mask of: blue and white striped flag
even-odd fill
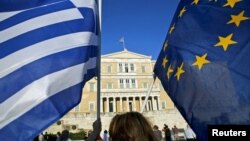
[[[82,88],[87,80],[96,75],[96,64],[98,47],[98,43],[96,15],[96,6],[94,0],[1,0],[0,3],[0,141],[28,141],[61,117],[73,107],[79,103],[81,99]]]

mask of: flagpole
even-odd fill
[[[152,80],[149,88],[148,89],[147,94],[142,107],[141,106],[141,111],[139,112],[143,113],[145,107],[148,100],[149,96],[152,91],[152,90],[156,77],[157,76],[153,75],[153,80]]]
[[[100,68],[101,70],[101,22],[102,18],[101,20],[102,12],[101,14],[102,8],[102,0],[97,0],[97,7],[98,5],[97,9],[98,13],[96,14],[98,14],[97,18],[98,28],[98,37],[99,35],[98,42],[98,50],[97,65],[97,118],[100,118],[100,108],[101,92],[101,76],[100,72],[101,74]]]

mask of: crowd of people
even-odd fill
[[[172,129],[172,131],[165,123],[162,130],[159,130],[159,128],[156,124],[152,127],[150,122],[140,113],[136,112],[126,112],[128,113],[118,114],[112,119],[109,127],[109,131],[105,130],[104,131],[102,137],[100,137],[101,127],[101,121],[102,120],[98,119],[93,123],[93,130],[90,135],[89,134],[85,141],[179,141],[179,130],[175,124]],[[196,135],[192,130],[187,124],[187,128],[184,130],[185,140],[190,141],[195,141],[196,139]],[[72,141],[69,137],[69,130],[65,130],[61,132],[63,133],[58,132],[56,141]],[[47,134],[45,131],[45,135],[41,134],[38,137],[38,141],[49,141]]]
[[[164,126],[162,130],[159,130],[159,127],[156,125],[153,126],[153,130],[156,137],[157,137],[158,141],[177,141],[181,140],[192,141],[197,141],[196,136],[192,129],[187,125],[187,127],[184,131],[184,136],[182,136],[182,139],[179,139],[179,130],[176,126],[175,124],[173,128],[172,129],[172,133],[169,127],[167,126],[169,125],[164,124]]]
[[[57,133],[56,137],[48,135],[46,131],[44,135],[43,133],[40,134],[36,137],[35,137],[33,141],[72,141],[69,136],[69,131],[67,130],[63,130],[62,133],[58,132]]]

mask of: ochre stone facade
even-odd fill
[[[153,78],[152,74],[155,62],[151,60],[151,57],[124,50],[124,51],[103,55],[101,59],[101,112],[118,112],[135,111],[139,111],[145,99],[147,91]],[[165,92],[162,88],[159,80],[156,80],[146,106],[145,111],[151,111],[169,109],[173,109],[174,105]],[[74,109],[70,112],[96,112],[96,87],[97,83],[95,78],[86,83],[83,90],[83,94],[82,101],[77,108]]]
[[[123,51],[109,54],[101,56],[101,112],[103,125],[103,129],[108,129],[108,126],[111,119],[116,113],[131,111],[140,111],[145,100],[146,95],[151,82],[153,79],[153,70],[155,63],[151,58],[151,57],[125,50]],[[144,111],[145,116],[148,116],[153,123],[151,124],[157,124],[161,127],[164,123],[169,124],[175,124],[184,127],[186,123],[175,108],[173,103],[168,96],[161,85],[160,81],[156,79],[151,92]],[[97,89],[97,83],[96,78],[93,78],[84,85],[81,103],[70,111],[61,121],[63,121],[61,125],[55,125],[48,129],[48,130],[52,131],[56,128],[60,128],[63,124],[67,126],[77,125],[77,129],[91,129],[92,123],[96,118],[95,114],[97,109],[97,95],[96,97]],[[167,121],[170,119],[172,121]]]

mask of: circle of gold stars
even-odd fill
[[[174,77],[179,81],[180,80],[182,75],[185,73],[184,67],[184,63],[183,61],[179,67],[178,66],[176,72],[174,73],[174,69],[172,64],[169,64],[168,68],[166,64],[170,63],[166,55],[162,60],[162,65],[165,70],[166,66],[167,68],[166,72],[166,76],[169,80],[172,74],[174,74]],[[234,38],[234,33],[228,33],[230,34],[222,35],[218,36],[218,42],[213,46],[218,47],[222,47],[222,48],[224,52],[228,51],[230,46],[238,43]],[[250,17],[246,15],[244,10],[240,11],[242,12],[232,14],[226,24],[229,25],[233,25],[237,28],[239,28],[242,22],[247,21],[245,20],[250,20]],[[192,66],[197,66],[198,70],[200,70],[201,71],[204,66],[211,63],[209,59],[207,59],[208,55],[209,54],[205,53],[201,55],[195,55],[195,60],[192,64]],[[244,0],[226,0],[226,1],[223,6],[224,7],[228,7],[233,8],[239,3],[243,1]],[[188,9],[187,10],[185,6],[179,11],[178,18],[182,18],[184,16]],[[175,28],[175,23],[173,23],[169,30],[169,36],[173,33],[176,27]],[[168,46],[168,42],[170,41],[166,40],[163,46],[163,48],[164,52],[165,52]],[[198,5],[199,1],[200,0],[193,0],[192,5]],[[214,0],[212,1],[217,2],[217,0]],[[213,0],[209,0],[211,1]]]

